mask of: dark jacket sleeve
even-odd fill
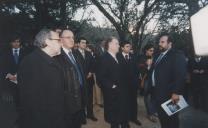
[[[174,60],[173,64],[174,62],[173,67],[173,83],[171,85],[171,92],[174,93],[178,94],[182,94],[185,83],[185,80],[187,72],[187,63],[184,55],[180,53],[176,53],[176,54],[173,59]]]

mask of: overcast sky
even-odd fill
[[[113,25],[109,22],[109,21],[99,10],[96,6],[92,5],[90,6],[85,10],[81,9],[79,9],[75,15],[74,19],[80,21],[83,15],[83,11],[84,13],[84,18],[88,18],[88,17],[96,19],[91,23],[95,26],[105,27],[109,27]],[[156,23],[156,22],[157,21],[153,20],[149,23],[148,24],[147,31],[151,30],[150,31],[155,27]]]
[[[105,25],[111,26],[111,24],[105,16],[100,12],[96,6],[93,5],[89,6],[86,10],[80,9],[79,9],[75,15],[74,19],[77,20],[81,20],[81,19],[83,15],[84,12],[84,17],[85,19],[89,17],[95,19],[95,21],[91,22],[94,24],[92,25],[103,27],[107,26]]]

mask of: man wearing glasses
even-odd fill
[[[84,117],[84,109],[86,106],[86,89],[85,84],[86,86],[82,65],[81,67],[80,60],[75,55],[73,50],[72,50],[74,46],[74,36],[72,31],[70,30],[63,30],[60,34],[61,41],[62,47],[61,53],[60,55],[56,57],[57,62],[60,64],[64,72],[64,78],[65,98],[65,104],[66,104],[65,108],[66,112],[66,116],[67,126],[71,128],[80,128],[82,123],[83,123]]]
[[[60,52],[61,46],[59,42],[60,39],[58,33],[48,29],[43,29],[37,34],[35,38],[34,45],[37,46],[37,49],[27,56],[23,60],[20,66],[17,77],[18,83],[18,87],[20,99],[19,120],[19,127],[22,128],[66,128],[65,124],[64,113],[65,115],[64,106],[64,94],[63,77],[63,73],[60,67],[53,57],[61,53]]]

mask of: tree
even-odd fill
[[[191,29],[190,21],[190,17],[193,15],[202,8],[208,4],[208,0],[164,0],[162,1],[166,4],[161,6],[162,10],[160,10],[160,15],[159,19],[158,32],[166,31],[172,34],[173,35],[176,42],[176,47],[179,49],[181,49],[188,55],[187,53],[194,55],[192,36]]]
[[[112,1],[106,0],[91,0],[91,1],[107,18],[113,25],[117,31],[119,36],[121,40],[125,40],[129,38],[132,40],[136,47],[140,49],[142,42],[142,35],[144,34],[145,26],[154,16],[154,10],[156,10],[157,9],[160,2],[160,0],[130,0],[132,1],[126,0],[116,0]]]
[[[8,15],[11,15],[16,13],[21,14],[27,14],[29,18],[34,19],[32,20],[36,21],[36,27],[41,28],[44,26],[46,26],[52,23],[60,22],[63,24],[64,24],[68,23],[66,22],[71,20],[74,14],[77,10],[79,8],[84,7],[86,2],[83,0],[9,0],[5,1],[2,1],[0,7],[0,12],[8,13]]]
[[[72,19],[77,9],[85,7],[85,3],[87,3],[83,0],[3,0],[5,1],[0,1],[0,28],[5,28],[0,30],[0,43],[6,43],[13,33],[21,33],[18,35],[23,35],[23,38],[32,38],[31,35],[34,35],[40,29],[44,27],[62,25],[64,26],[69,25],[70,27],[70,23],[73,23]]]
[[[145,39],[146,35],[149,35],[146,28],[149,22],[153,20],[154,20],[158,23],[156,27],[155,28],[157,32],[160,32],[161,30],[168,29],[170,30],[172,26],[178,26],[179,30],[182,31],[186,30],[190,25],[189,21],[190,17],[194,14],[201,8],[207,5],[208,4],[208,0],[129,0],[116,0],[112,1],[106,0],[91,0],[91,1],[106,17],[113,25],[117,31],[120,38],[122,40],[128,39],[130,37],[135,45],[136,45],[138,49],[140,49],[142,45],[143,40]],[[131,28],[130,32],[129,28]]]

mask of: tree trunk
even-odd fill
[[[38,28],[41,28],[45,26],[50,22],[50,18],[48,8],[48,3],[44,2],[42,3],[38,0],[39,1],[35,2],[36,15],[35,16],[37,23]]]
[[[61,7],[60,8],[60,12],[61,22],[65,27],[67,18],[66,12],[67,4],[66,6],[67,1],[65,0],[61,0],[60,3]]]

